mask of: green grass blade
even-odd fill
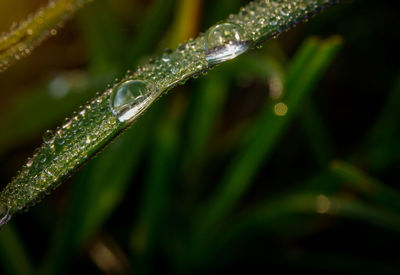
[[[205,39],[201,34],[199,37],[179,46],[177,50],[151,62],[145,65],[121,81],[120,85],[131,79],[141,80],[148,84],[144,93],[146,100],[129,108],[128,117],[117,117],[110,107],[112,96],[119,89],[118,85],[92,100],[71,119],[55,131],[55,135],[48,133],[45,138],[43,144],[12,181],[0,194],[0,201],[4,209],[9,209],[1,215],[8,217],[34,204],[42,198],[99,152],[117,136],[133,123],[153,102],[169,89],[193,76],[210,69],[213,65],[208,63],[204,49]],[[288,3],[252,2],[241,10],[239,14],[230,16],[227,20],[243,29],[243,41],[251,46],[255,46],[272,36],[276,35],[289,28],[299,21],[304,20],[325,8],[338,2],[333,0],[292,0],[293,6]],[[271,21],[279,13],[279,22]],[[282,8],[287,12],[281,13]],[[297,101],[296,97],[290,100]],[[264,17],[265,20],[258,20]]]
[[[362,221],[379,226],[383,227],[392,231],[400,232],[400,216],[388,211],[383,210],[364,203],[358,200],[351,200],[342,198],[335,196],[326,196],[318,194],[298,194],[294,195],[286,195],[282,197],[275,198],[246,210],[237,217],[228,230],[228,232],[225,236],[229,239],[233,240],[239,236],[244,236],[243,231],[252,228],[257,228],[261,231],[270,230],[277,232],[282,228],[282,222],[284,222],[286,228],[290,229],[290,217],[293,215],[307,214],[312,215],[333,215]],[[324,201],[323,205],[320,203]]]
[[[334,161],[331,165],[331,170],[336,174],[342,178],[348,184],[353,188],[362,194],[373,200],[381,205],[400,213],[400,191],[399,191],[384,184],[368,175],[364,172],[348,163],[341,161]]]
[[[227,76],[223,73],[215,71],[199,84],[193,94],[192,105],[187,124],[188,125],[187,136],[185,139],[185,143],[184,154],[182,162],[182,171],[191,172],[192,168],[198,168],[201,162],[202,154],[206,145],[217,122],[214,118],[218,118],[222,110],[228,92],[228,88],[226,80]],[[193,182],[192,180],[188,180],[188,182]]]
[[[398,74],[395,80],[395,82],[382,112],[373,126],[367,139],[366,144],[366,148],[371,148],[368,157],[369,163],[373,171],[382,171],[392,163],[399,160],[400,148],[396,138],[399,130],[398,120],[399,114],[398,102],[400,102],[400,74]]]
[[[108,148],[99,158],[94,160],[80,173],[75,181],[75,186],[67,215],[60,223],[60,225],[53,236],[53,242],[44,266],[47,274],[55,274],[65,269],[71,257],[84,243],[109,217],[123,198],[130,182],[134,176],[135,172],[138,167],[140,158],[145,148],[154,119],[158,113],[156,108],[149,113],[131,129],[128,130],[120,140]]]
[[[187,100],[184,93],[180,93],[167,103],[168,109],[164,110],[165,116],[158,121],[158,125],[155,130],[151,148],[150,163],[147,169],[146,179],[141,202],[139,208],[138,218],[135,222],[130,238],[131,247],[135,257],[135,267],[137,271],[142,274],[151,274],[154,270],[152,264],[155,249],[161,243],[161,239],[164,235],[165,229],[168,223],[164,218],[168,210],[169,196],[171,194],[172,184],[176,174],[171,172],[178,170],[178,150],[180,142],[179,139],[183,115],[186,111],[187,107]],[[174,45],[174,40],[178,38],[185,39],[193,35],[197,28],[199,17],[199,1],[192,1],[184,4],[183,6],[177,5],[177,14],[175,22],[172,24],[170,32],[175,34],[172,38],[168,35],[165,37],[167,44]],[[187,25],[181,28],[181,24]]]
[[[314,102],[311,99],[306,105],[306,107],[301,116],[300,121],[303,129],[308,140],[316,160],[320,167],[326,167],[330,160],[331,161],[334,155],[330,140],[325,126],[318,109]]]
[[[299,193],[275,197],[246,209],[231,221],[227,222],[221,222],[222,227],[214,228],[216,237],[213,242],[206,243],[205,253],[201,255],[203,263],[213,262],[217,256],[219,260],[229,262],[233,260],[229,257],[234,255],[238,253],[236,246],[241,247],[241,245],[255,239],[258,235],[273,239],[277,236],[286,239],[296,239],[304,235],[309,233],[311,224],[315,224],[315,219],[324,216],[340,217],[363,222],[367,225],[373,225],[396,233],[400,232],[400,216],[392,212],[372,206],[361,201],[347,199],[336,196],[326,196],[321,194],[303,193]],[[232,255],[229,251],[233,251]]]
[[[31,54],[32,51],[42,42],[49,37],[56,34],[59,27],[81,7],[92,0],[59,0],[57,1],[50,1],[48,5],[38,10],[34,15],[29,17],[24,21],[20,22],[15,29],[11,29],[10,32],[5,34],[0,37],[0,72],[4,71],[11,65],[22,58]]]
[[[144,274],[151,274],[154,269],[153,264],[155,247],[160,244],[161,239],[164,235],[168,222],[165,218],[168,212],[168,208],[173,187],[173,181],[177,167],[178,150],[180,142],[180,136],[179,132],[182,122],[182,113],[187,110],[184,96],[178,96],[168,103],[170,108],[159,122],[155,130],[154,139],[152,143],[149,165],[147,169],[146,177],[142,199],[139,208],[139,213],[134,226],[130,237],[132,250],[134,251],[137,272]]]
[[[16,230],[11,223],[0,230],[0,261],[3,271],[7,274],[33,274],[33,269],[25,248]]]
[[[202,243],[202,239],[209,231],[213,227],[233,209],[244,194],[263,161],[267,159],[278,139],[301,106],[303,101],[313,88],[323,72],[329,64],[340,47],[342,41],[336,37],[327,40],[318,48],[313,57],[308,60],[303,57],[311,50],[314,51],[316,45],[314,40],[307,41],[299,52],[298,56],[294,59],[292,68],[299,74],[288,72],[287,85],[285,85],[285,96],[282,101],[288,105],[288,113],[284,116],[277,116],[274,112],[274,108],[273,103],[268,102],[265,108],[258,118],[246,137],[244,144],[237,156],[228,168],[218,188],[215,192],[208,205],[205,215],[200,221],[198,228],[199,234],[196,238],[198,243]],[[303,62],[303,70],[298,70],[297,63]]]

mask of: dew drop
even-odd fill
[[[111,110],[117,117],[119,121],[123,122],[127,121],[131,121],[137,117],[152,100],[153,96],[156,92],[156,88],[154,84],[150,82],[141,80],[129,80],[118,85],[114,88],[110,96],[110,104]]]
[[[9,209],[2,203],[0,203],[0,226],[4,225],[5,224],[10,220],[11,216],[9,212]]]
[[[67,118],[64,120],[64,124],[62,126],[63,129],[69,129],[72,123],[72,119]]]
[[[43,135],[43,139],[44,143],[48,144],[53,143],[55,136],[53,131],[51,130],[47,130]]]
[[[40,155],[38,158],[41,163],[45,163],[47,159],[45,155]]]
[[[31,167],[33,162],[33,159],[31,158],[29,158],[26,164],[26,167]]]
[[[211,64],[216,64],[232,59],[246,51],[249,47],[249,43],[245,39],[245,32],[239,25],[227,22],[215,25],[208,30],[205,36],[204,44],[204,48],[206,55],[206,60]]]
[[[169,62],[170,60],[170,56],[168,54],[164,53],[162,56],[162,61],[165,62]]]
[[[60,137],[62,138],[60,138],[57,140],[57,144],[60,146],[64,145],[65,141],[64,138]]]

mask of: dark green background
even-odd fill
[[[395,1],[345,1],[274,39],[266,42],[264,46],[220,66],[201,77],[171,91],[154,105],[137,123],[66,183],[26,213],[15,216],[9,224],[0,230],[0,274],[69,274],[78,272],[116,274],[196,274],[252,272],[272,273],[288,271],[365,274],[399,273],[400,195],[399,186],[400,166],[400,89],[398,13]],[[106,85],[167,47],[173,47],[239,9],[246,2],[238,0],[201,1],[155,0],[96,0],[78,13],[57,35],[45,42],[28,57],[0,75],[0,167],[1,187],[5,186],[40,142],[44,130],[54,128],[96,92],[103,92]],[[0,4],[0,32],[31,12],[46,1],[21,0],[17,3],[5,1]],[[276,116],[274,106],[285,103],[289,110],[285,116]],[[284,94],[278,99],[270,96],[278,91]]]

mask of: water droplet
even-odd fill
[[[33,162],[33,159],[31,158],[29,158],[26,164],[26,167],[31,167]]]
[[[44,143],[48,144],[53,143],[55,136],[53,131],[51,130],[47,130],[43,135],[43,139]]]
[[[60,137],[62,138],[60,138],[57,140],[57,144],[61,146],[64,145],[65,141],[64,138]]]
[[[245,32],[239,25],[231,23],[224,23],[218,24],[210,28],[207,32],[205,36],[204,47],[206,54],[206,60],[211,64],[216,64],[232,59],[246,51],[249,47],[249,43],[245,39]]]
[[[41,163],[45,163],[47,159],[45,155],[40,155],[38,158]]]
[[[165,62],[169,62],[170,60],[170,56],[168,54],[164,53],[162,56],[162,61]]]
[[[4,225],[5,224],[10,220],[11,216],[7,207],[7,206],[2,203],[0,203],[0,226]]]
[[[137,117],[151,101],[152,97],[151,95],[156,92],[156,88],[154,84],[150,82],[146,81],[138,80],[130,80],[116,86],[113,90],[110,96],[110,104],[111,110],[118,118],[122,122],[126,121],[130,121]]]
[[[62,126],[63,129],[69,129],[71,125],[73,120],[68,118],[67,117],[64,121],[64,124]]]

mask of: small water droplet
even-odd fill
[[[51,130],[47,130],[43,135],[43,139],[44,143],[48,144],[53,143],[55,136],[53,131]]]
[[[65,144],[65,139],[62,137],[58,137],[60,138],[56,139],[56,143],[58,150],[61,150],[63,145]]]
[[[45,155],[40,155],[38,158],[41,163],[45,163],[47,159]]]
[[[33,159],[31,158],[29,158],[26,164],[26,167],[31,167],[33,162]]]
[[[141,80],[130,80],[116,86],[113,90],[110,96],[110,104],[111,110],[118,118],[122,122],[126,121],[130,121],[137,117],[143,111],[145,106],[150,102],[151,102],[152,96],[156,91],[156,88],[154,84],[150,82]]]
[[[164,53],[162,56],[162,61],[165,62],[169,62],[170,60],[170,56],[168,54]]]
[[[0,226],[4,225],[5,224],[10,220],[11,216],[7,207],[7,206],[2,203],[0,203]]]
[[[72,123],[72,119],[67,118],[64,120],[64,124],[62,126],[63,129],[69,129]]]
[[[232,59],[246,51],[249,47],[249,43],[245,39],[245,32],[239,25],[227,22],[215,25],[208,30],[205,36],[204,47],[206,54],[206,60],[211,64],[216,64]]]

